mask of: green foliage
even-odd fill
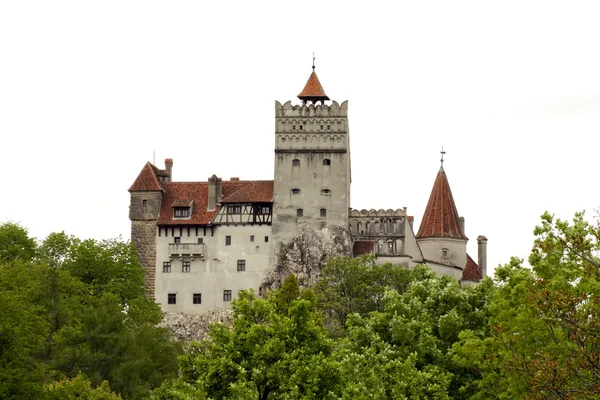
[[[499,289],[491,307],[494,337],[481,347],[488,347],[489,361],[481,364],[488,370],[484,384],[488,394],[493,391],[504,393],[505,398],[527,397],[534,399],[558,398],[569,399],[587,399],[600,398],[600,309],[600,262],[598,255],[600,248],[600,227],[585,222],[583,213],[576,214],[572,223],[556,219],[546,212],[542,217],[542,224],[534,229],[536,237],[529,261],[532,269],[524,267],[521,260],[515,259],[497,271]]]
[[[180,349],[167,329],[155,327],[162,317],[158,305],[144,297],[143,271],[130,244],[117,240],[103,241],[79,240],[59,232],[48,236],[37,250],[34,258],[17,259],[0,266],[0,300],[3,306],[0,310],[0,398],[30,399],[40,397],[45,383],[71,377],[80,387],[80,383],[76,378],[80,372],[85,374],[93,385],[102,385],[102,381],[109,381],[111,389],[126,398],[146,398],[151,390],[177,374],[177,359]]]
[[[411,275],[410,270],[389,264],[379,265],[375,263],[372,256],[367,255],[360,258],[337,258],[331,259],[321,272],[321,277],[315,288],[319,308],[323,313],[326,326],[333,336],[342,335],[349,315],[353,313],[357,313],[362,316],[367,316],[370,312],[383,310],[383,298],[386,291],[393,289],[403,293],[410,283]]]
[[[73,400],[77,399],[88,400],[120,400],[121,396],[111,391],[109,387],[108,382],[104,381],[97,387],[93,389],[91,382],[80,374],[72,379],[65,379],[48,385],[45,389],[44,400]]]
[[[336,364],[331,362],[332,341],[328,339],[317,313],[313,295],[301,296],[295,277],[291,277],[283,285],[281,291],[271,293],[268,299],[257,298],[252,291],[241,293],[233,305],[234,313],[233,326],[229,328],[218,324],[212,327],[209,341],[192,344],[186,355],[180,358],[182,381],[196,386],[209,398],[239,398],[246,399],[288,398],[292,399],[311,398],[331,399],[340,379]]]
[[[8,222],[0,225],[0,264],[7,263],[11,263],[17,260],[26,261],[30,260],[35,256],[36,248],[36,243],[34,239],[29,237],[26,229],[15,223],[11,222]]]

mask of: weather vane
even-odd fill
[[[313,60],[312,66],[313,71],[315,68],[315,61],[316,57],[314,55],[314,51],[313,53],[312,62]]]
[[[446,153],[443,148],[443,145],[440,154],[441,152],[441,167],[443,167],[444,157],[444,156]]]

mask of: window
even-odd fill
[[[303,130],[303,125],[300,125],[299,128],[301,130]]]
[[[303,217],[303,209],[299,208],[301,209],[297,209],[297,217]]]
[[[176,293],[169,293],[168,296],[168,304],[176,304]]]
[[[237,271],[245,271],[245,268],[246,264],[245,260],[237,260]]]
[[[203,244],[203,238],[198,238],[198,244]]]
[[[180,244],[180,237],[174,237],[174,243],[176,244]]]
[[[269,237],[267,236],[264,237],[264,241],[266,244],[269,240]]]
[[[443,258],[447,258],[448,256],[448,249],[442,249],[442,256]]]
[[[292,166],[300,166],[300,160],[298,159],[294,159],[292,162]]]
[[[329,195],[331,194],[331,190],[329,189],[322,189],[321,191],[321,195]]]
[[[183,261],[182,268],[182,272],[187,273],[189,273],[191,269],[191,262],[189,261]]]
[[[327,213],[326,209],[320,209],[320,217],[326,217]]]
[[[320,130],[323,130],[324,126],[322,125],[320,125]]]
[[[330,130],[331,129],[331,125],[327,125],[327,130]]]
[[[271,209],[270,206],[260,206],[258,210],[259,214],[269,214],[271,213]]]
[[[177,218],[185,218],[190,216],[190,208],[188,207],[176,207],[178,208],[174,208],[174,217]]]
[[[331,164],[331,160],[329,159],[324,159],[323,161],[323,165],[326,166],[330,166]]]
[[[223,301],[231,301],[232,293],[232,291],[230,290],[224,290],[223,295]]]
[[[163,273],[170,273],[171,271],[171,262],[167,261],[168,262],[163,262]]]
[[[227,246],[231,245],[231,236],[226,236],[225,241],[226,242],[225,245]]]
[[[201,304],[201,293],[194,293],[193,296],[193,304]]]
[[[228,206],[227,209],[227,213],[230,214],[240,214],[242,213],[242,209],[241,205],[235,205],[233,206]]]
[[[296,125],[293,125],[292,128],[295,132],[296,129]]]
[[[250,237],[250,242],[254,242],[255,241],[255,237],[256,236],[252,235]]]
[[[297,188],[293,188],[295,189],[292,189],[292,194],[296,195],[301,193],[301,190]]]
[[[142,201],[142,205],[144,208],[147,207],[147,200],[145,199],[143,200]]]

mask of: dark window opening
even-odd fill
[[[177,218],[185,218],[190,216],[190,208],[188,207],[177,207],[179,208],[174,208],[174,217]]]
[[[193,304],[201,304],[201,293],[194,293],[193,296]]]
[[[246,261],[244,260],[237,260],[237,271],[245,271]]]
[[[225,245],[227,246],[231,245],[231,236],[226,236],[225,241]]]
[[[329,189],[322,189],[321,192],[322,195],[329,195],[331,194],[331,190]]]
[[[191,262],[189,261],[183,261],[182,268],[182,272],[189,273],[191,270]]]
[[[174,243],[176,244],[180,244],[180,237],[174,237]]]
[[[303,125],[300,125],[299,128],[301,130],[303,130]]]
[[[327,213],[326,209],[320,209],[320,216],[322,217],[326,217]]]
[[[331,164],[331,160],[329,159],[324,159],[323,161],[323,165],[326,166],[330,166]]]
[[[265,235],[264,240],[265,243],[269,241],[269,237],[267,235],[266,237]]]
[[[203,238],[198,238],[198,244],[203,244]]]
[[[255,237],[256,236],[252,235],[250,237],[250,242],[254,242],[255,241]]]
[[[299,208],[301,209],[297,209],[297,217],[303,217],[303,209]]]
[[[230,290],[224,290],[223,295],[223,301],[231,301],[232,295],[232,291]]]
[[[292,166],[300,166],[300,160],[298,159],[294,159],[292,162]]]
[[[171,271],[171,262],[163,262],[163,273],[170,273]]]
[[[292,194],[300,194],[301,192],[301,190],[297,188],[293,188],[295,189],[292,189]]]
[[[169,293],[168,296],[168,304],[176,304],[176,293]]]
[[[147,200],[145,199],[143,200],[142,201],[142,205],[144,208],[147,207]]]

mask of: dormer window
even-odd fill
[[[175,207],[174,210],[174,218],[189,218],[190,216],[190,207]]]

